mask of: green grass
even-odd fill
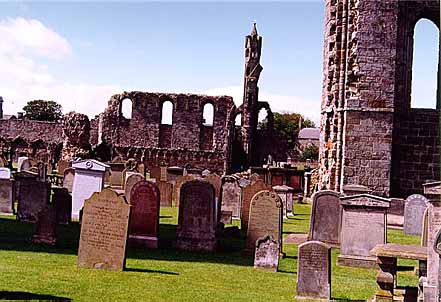
[[[76,222],[69,226],[59,226],[59,245],[55,248],[34,245],[30,243],[34,225],[18,222],[12,217],[0,216],[0,299],[5,296],[13,297],[26,295],[38,299],[50,299],[63,298],[78,301],[294,301],[297,264],[297,245],[284,245],[287,257],[280,260],[279,272],[275,273],[254,270],[252,266],[253,259],[242,257],[240,251],[244,244],[244,239],[222,239],[220,252],[213,253],[193,253],[177,251],[170,246],[175,236],[177,217],[177,208],[161,208],[160,240],[164,243],[158,250],[128,249],[127,256],[127,270],[123,272],[111,272],[102,270],[78,269],[76,265],[78,244],[79,226]],[[365,300],[374,294],[376,287],[375,277],[378,271],[373,270],[339,267],[335,265],[339,250],[332,250],[332,297],[336,299]],[[294,233],[307,233],[309,226],[310,206],[295,204],[295,216],[284,221],[284,236]],[[402,231],[390,230],[388,234],[388,241],[409,244],[419,244],[419,236],[405,236]],[[399,272],[399,285],[417,285],[417,278],[411,271]],[[416,265],[411,261],[403,261],[401,265]]]

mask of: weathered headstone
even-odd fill
[[[422,224],[421,244],[421,246],[427,247],[428,235],[428,221],[429,205],[425,210],[423,215]]]
[[[215,250],[217,244],[216,231],[217,223],[215,205],[215,191],[213,186],[209,182],[198,180],[193,180],[184,183],[181,187],[179,209],[179,214],[177,232],[177,248],[183,250],[196,251],[200,250],[211,251]]]
[[[99,192],[103,189],[105,171],[110,167],[105,164],[94,160],[82,160],[73,163],[72,165],[75,170],[75,174],[72,193],[72,218],[79,219],[79,213],[84,204],[85,200],[91,197],[94,192]]]
[[[174,206],[179,206],[180,201],[180,197],[181,187],[184,183],[195,179],[195,177],[193,176],[187,175],[185,176],[178,176],[176,179],[176,183],[173,190],[173,196]]]
[[[279,242],[271,236],[265,236],[265,237],[257,239],[256,243],[255,252],[254,264],[254,268],[267,270],[270,271],[277,272],[279,262],[279,258],[280,252]]]
[[[131,196],[131,192],[134,185],[139,182],[146,179],[141,175],[142,174],[136,173],[129,176],[125,184],[124,194],[128,203],[130,204],[131,200],[130,201]]]
[[[17,172],[21,172],[29,170],[31,167],[31,163],[28,157],[19,157],[18,160],[17,168]]]
[[[18,184],[18,198],[17,220],[24,221],[33,222],[37,221],[37,216],[40,211],[49,203],[51,191],[51,186],[49,182],[41,182],[37,180],[37,175],[29,173],[30,172],[18,172],[15,176],[16,181]]]
[[[72,210],[72,198],[68,191],[68,189],[63,187],[53,187],[52,202],[55,208],[56,213],[57,223],[62,224],[68,224],[71,222]]]
[[[0,177],[0,212],[9,214],[13,213],[13,182],[12,180],[8,178],[2,179]]]
[[[118,189],[122,189],[124,181],[123,174],[124,167],[124,163],[109,163],[111,173],[110,176],[110,182],[111,186]]]
[[[254,195],[251,201],[249,219],[248,223],[246,244],[244,253],[249,254],[254,253],[255,249],[256,240],[267,235],[271,236],[279,242],[280,250],[282,250],[282,217],[283,205],[279,196],[275,193],[268,190],[258,192]]]
[[[284,217],[293,216],[293,193],[294,189],[290,187],[285,185],[280,185],[282,186],[275,186],[273,187],[273,191],[278,194],[281,199],[283,203],[284,214],[283,212]]]
[[[11,172],[9,168],[5,168],[4,167],[0,168],[0,179],[10,179],[11,177]]]
[[[232,211],[232,217],[236,219],[240,219],[240,209],[241,189],[238,184],[235,178],[230,176],[226,176],[222,178],[221,197],[221,207],[222,211]]]
[[[215,215],[216,219],[219,219],[220,215],[220,212],[218,212],[218,208],[220,208],[220,193],[221,189],[222,181],[220,176],[214,173],[211,173],[202,179],[212,184],[215,190]]]
[[[53,205],[48,204],[38,213],[37,217],[36,226],[36,230],[33,236],[32,241],[34,243],[41,244],[45,244],[53,246],[55,245],[57,240],[56,233],[57,220],[56,219],[56,211]]]
[[[372,192],[372,190],[367,187],[362,185],[352,184],[348,184],[343,186],[343,194],[347,196],[357,195],[362,194],[371,194]]]
[[[296,298],[323,299],[327,301],[331,298],[331,249],[329,245],[318,241],[307,241],[298,246],[297,273],[297,287],[296,289],[297,293]]]
[[[340,205],[340,194],[334,191],[328,190],[323,190],[313,194],[313,201],[308,239],[311,241],[320,241],[328,244],[337,245],[340,243],[341,217],[342,209]]]
[[[387,219],[386,212],[390,205],[390,200],[385,198],[367,194],[361,194],[359,195],[345,196],[340,198],[343,209],[341,233],[341,245],[340,254],[338,257],[338,265],[371,268],[377,267],[376,261],[376,257],[370,256],[370,250],[374,248],[377,244],[386,244],[387,234],[386,230],[387,224]]]
[[[107,188],[97,194],[95,191],[91,197],[85,201],[84,205],[81,228],[78,256],[78,266],[84,268],[91,268],[115,270],[123,270],[125,266],[125,255],[129,222],[130,206],[126,202],[123,196],[119,195],[110,188]]]
[[[131,210],[129,226],[129,242],[135,245],[144,246],[150,248],[158,248],[158,242],[159,217],[160,205],[160,193],[158,188],[155,183],[142,180],[134,184],[130,192],[130,202]]]
[[[58,175],[64,175],[64,171],[70,167],[70,162],[65,160],[59,160],[57,164],[57,169]]]
[[[253,181],[247,186],[243,188],[242,194],[242,198],[241,221],[241,229],[245,231],[247,230],[248,226],[250,207],[251,200],[255,194],[263,190],[271,190],[271,186],[265,184],[263,180],[257,178],[257,180]]]
[[[404,233],[408,235],[422,235],[422,225],[423,215],[425,210],[428,205],[428,200],[424,196],[417,194],[413,194],[406,199],[405,207],[404,212]]]
[[[65,168],[63,174],[63,187],[67,189],[69,193],[72,193],[73,189],[74,180],[75,176],[75,169],[73,168]]]
[[[221,213],[220,222],[224,224],[224,225],[231,224],[232,224],[232,211],[225,211],[221,210]]]
[[[167,182],[161,181],[156,182],[160,192],[160,205],[166,207],[171,207],[172,205],[172,198],[173,188],[173,184]]]

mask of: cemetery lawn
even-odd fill
[[[59,243],[56,248],[31,245],[30,241],[33,231],[33,225],[16,221],[14,217],[0,216],[0,299],[32,299],[64,301],[252,301],[294,301],[297,264],[297,245],[291,244],[283,245],[287,256],[280,261],[279,272],[275,273],[253,270],[253,259],[242,257],[240,251],[244,244],[244,239],[221,238],[221,251],[214,253],[191,253],[174,250],[171,246],[177,223],[177,208],[161,208],[161,218],[160,233],[161,247],[157,250],[127,249],[126,272],[112,272],[100,270],[78,269],[76,265],[79,233],[79,226],[77,222],[69,226],[60,226],[58,230]],[[334,299],[354,301],[368,299],[374,294],[376,287],[375,277],[378,271],[373,270],[339,267],[335,266],[338,250],[332,250],[332,295]],[[308,233],[311,206],[295,204],[296,216],[284,220],[284,237],[292,233]],[[408,270],[399,272],[398,286],[416,286],[418,280],[412,270],[413,261],[401,261],[399,265],[404,265]],[[404,236],[401,230],[388,230],[388,242],[408,244],[419,244],[419,236]]]

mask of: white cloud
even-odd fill
[[[269,103],[272,111],[275,112],[293,112],[300,113],[306,117],[314,121],[316,125],[319,125],[320,115],[320,100],[310,100],[295,96],[281,95],[268,92],[260,88],[259,93],[259,101],[264,101]],[[232,96],[236,106],[241,105],[243,100],[243,86],[228,86],[230,87],[214,88],[201,92],[208,95],[227,95]]]
[[[61,104],[65,113],[73,110],[87,114],[91,117],[103,111],[110,96],[117,92],[121,91],[120,87],[113,85],[95,85],[80,83],[71,83],[58,80],[51,74],[48,66],[40,63],[42,59],[47,59],[54,64],[61,64],[63,59],[67,59],[72,53],[72,48],[67,39],[37,20],[18,17],[14,19],[10,18],[0,21],[0,77],[0,94],[4,99],[4,113],[13,114],[21,110],[27,101],[37,99],[55,100]]]

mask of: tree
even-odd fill
[[[51,122],[60,120],[62,116],[62,106],[59,104],[53,101],[38,100],[29,101],[23,108],[25,112],[25,117],[32,120],[47,121],[51,121]]]
[[[319,157],[319,148],[315,145],[310,145],[304,148],[301,158],[304,162],[305,161],[308,159],[315,161],[317,161]]]

